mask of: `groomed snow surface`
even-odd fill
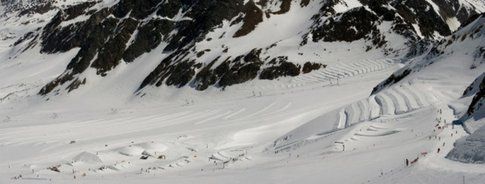
[[[372,88],[400,67],[392,59],[347,61],[312,73],[293,78],[283,78],[277,81],[256,81],[227,88],[223,91],[213,89],[205,92],[197,92],[191,89],[160,88],[155,95],[151,94],[122,102],[116,102],[116,97],[102,99],[90,93],[68,95],[79,96],[84,98],[54,98],[48,101],[37,97],[25,98],[6,98],[0,105],[0,183],[460,183],[465,175],[466,183],[481,183],[485,178],[485,166],[464,164],[444,159],[455,140],[466,134],[461,127],[449,125],[454,118],[452,110],[441,102],[450,99],[422,82],[400,84],[369,97]],[[30,87],[21,85],[17,87],[2,88],[2,92],[24,87],[29,94]],[[2,70],[9,71],[10,64],[2,63]],[[405,159],[416,162],[406,166]]]
[[[309,183],[350,184],[427,183],[454,184],[463,182],[481,184],[485,182],[485,164],[467,164],[446,159],[456,140],[461,139],[468,135],[461,126],[452,126],[451,122],[457,119],[455,110],[448,105],[454,102],[457,108],[469,105],[458,100],[467,86],[485,70],[484,65],[477,65],[472,71],[470,66],[478,62],[470,52],[483,44],[483,31],[447,47],[443,55],[425,62],[415,59],[415,63],[434,63],[420,68],[419,64],[407,66],[417,71],[396,84],[370,96],[372,89],[402,66],[398,60],[382,58],[372,53],[353,54],[340,48],[363,47],[359,43],[351,44],[339,43],[331,44],[332,48],[343,52],[333,52],[326,68],[292,78],[282,78],[272,81],[256,80],[222,89],[213,87],[201,92],[191,88],[151,87],[139,95],[133,95],[141,80],[159,64],[162,53],[151,53],[138,58],[139,62],[121,64],[104,78],[96,75],[93,69],[81,75],[90,75],[89,80],[83,87],[70,93],[52,94],[42,98],[36,94],[42,86],[59,75],[77,51],[73,50],[63,54],[39,55],[37,47],[20,54],[18,48],[7,48],[12,40],[0,41],[0,184],[7,183],[148,183]],[[0,34],[15,33],[21,35],[23,29],[7,30],[0,28]],[[319,52],[310,45],[306,49]]]

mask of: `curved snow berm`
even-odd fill
[[[484,73],[485,69],[485,14],[481,14],[473,18],[463,27],[452,35],[440,41],[437,45],[433,46],[427,54],[417,57],[404,67],[395,73],[386,80],[373,89],[373,94],[379,94],[397,85],[408,84],[415,85],[423,83],[431,89],[438,92],[444,99],[441,103],[449,105],[455,112],[455,116],[462,117],[453,123],[463,125],[466,131],[472,135],[461,139],[455,143],[455,148],[448,154],[447,158],[463,162],[472,163],[485,163],[485,112],[483,105],[485,101],[484,97],[485,89]]]
[[[314,142],[322,137],[326,137],[339,130],[345,129],[363,122],[370,121],[387,116],[399,115],[412,112],[426,107],[438,101],[434,96],[433,91],[426,90],[421,86],[416,87],[407,84],[390,88],[370,97],[351,104],[339,109],[329,112],[310,121],[286,134],[274,141],[273,145],[269,149],[277,153],[282,151],[289,150]]]
[[[295,76],[317,70],[341,60],[349,60],[364,56],[368,59],[385,56],[392,57],[401,57],[411,52],[416,52],[415,44],[422,38],[432,40],[448,35],[469,17],[483,11],[483,7],[464,1],[454,1],[436,0],[432,1],[412,0],[371,1],[365,0],[217,0],[204,1],[160,0],[141,1],[137,0],[69,1],[50,0],[40,4],[28,1],[2,0],[2,8],[9,10],[0,22],[15,26],[0,33],[6,37],[3,42],[9,44],[11,51],[4,57],[14,61],[18,56],[29,50],[40,51],[41,55],[49,55],[76,50],[76,55],[72,58],[64,71],[40,89],[39,94],[43,95],[69,92],[89,83],[96,86],[97,78],[115,74],[120,64],[127,65],[122,72],[133,73],[139,71],[129,68],[136,62],[152,63],[145,56],[159,56],[151,59],[159,65],[146,65],[152,72],[139,74],[145,76],[136,88],[140,93],[146,91],[147,86],[171,86],[180,87],[189,86],[198,90],[204,90],[210,87],[225,87],[256,79],[271,80],[287,76]],[[348,48],[346,54],[337,48]],[[31,2],[27,6],[24,2]]]
[[[381,117],[398,115],[411,112],[438,103],[448,104],[453,102],[463,104],[460,98],[470,82],[476,80],[467,90],[466,95],[475,96],[469,109],[466,118],[477,119],[483,122],[483,102],[483,91],[479,90],[485,69],[485,44],[485,17],[479,15],[471,20],[461,29],[450,36],[443,39],[422,56],[418,56],[407,62],[408,64],[393,74],[374,89],[370,97],[325,114],[297,128],[275,140],[272,146],[267,149],[277,152],[293,149],[312,142],[322,137],[330,136],[336,131],[350,127],[359,123],[372,120]],[[469,96],[466,106],[472,101]],[[457,108],[454,113],[459,114]]]

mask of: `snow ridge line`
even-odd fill
[[[434,92],[417,85],[413,85],[405,84],[404,85],[391,87],[375,95],[370,96],[366,99],[353,103],[341,108],[340,110],[332,111],[321,116],[336,116],[335,122],[338,122],[334,125],[333,129],[328,127],[329,122],[311,121],[309,123],[305,124],[291,132],[276,140],[273,148],[276,154],[284,150],[290,150],[308,143],[316,141],[325,136],[320,133],[312,134],[306,134],[302,137],[296,136],[306,131],[327,132],[327,134],[353,126],[363,122],[369,121],[384,116],[408,113],[428,106],[436,102],[437,98],[430,98],[426,93]],[[392,134],[396,132],[392,131],[379,131],[383,135]],[[315,131],[316,127],[321,127],[323,128]],[[428,95],[432,96],[435,94],[430,94]]]

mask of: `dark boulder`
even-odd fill
[[[322,67],[325,68],[326,66],[326,65],[319,63],[306,62],[303,66],[302,73],[304,74],[312,72],[312,71],[321,69]]]
[[[259,77],[261,79],[269,80],[273,80],[280,77],[291,76],[297,76],[300,74],[301,66],[293,64],[293,63],[287,61],[288,59],[289,58],[285,57],[279,56],[281,57],[274,58],[269,62],[272,63],[277,63],[276,65],[263,69]]]

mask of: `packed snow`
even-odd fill
[[[376,60],[346,61],[339,65],[333,65],[318,72],[277,81],[256,81],[227,88],[223,91],[214,89],[209,91],[199,92],[189,89],[162,88],[143,97],[137,96],[118,101],[123,96],[116,96],[116,90],[99,89],[92,93],[75,92],[68,95],[80,98],[57,97],[47,101],[34,95],[26,101],[15,98],[2,102],[1,107],[0,150],[0,182],[5,183],[15,182],[26,183],[140,183],[319,183],[323,181],[330,183],[413,183],[419,181],[426,183],[455,183],[465,176],[468,183],[481,183],[485,166],[464,164],[444,159],[455,140],[466,135],[461,127],[449,125],[454,119],[453,112],[445,104],[449,99],[424,83],[399,85],[388,89],[374,96],[368,97],[373,87],[401,66],[395,60]],[[17,75],[10,63],[2,63],[2,74],[6,71],[13,71],[4,78]],[[45,72],[40,72],[21,81],[34,81]],[[108,81],[113,84],[120,83],[122,78],[114,77]],[[49,66],[44,59],[31,66]],[[358,173],[349,178],[347,173]],[[410,163],[409,167],[404,163],[407,158]],[[9,84],[14,81],[2,80]]]
[[[485,166],[482,162],[462,163],[470,159],[468,152],[477,149],[475,157],[483,157],[485,129],[481,128],[471,135],[460,125],[451,124],[462,115],[471,101],[470,97],[462,98],[463,92],[474,80],[485,72],[482,58],[476,56],[470,52],[484,46],[485,30],[478,27],[484,25],[485,17],[454,34],[457,40],[445,48],[445,53],[437,57],[420,57],[404,62],[401,58],[368,52],[354,51],[363,48],[362,42],[321,44],[311,43],[298,49],[321,53],[323,47],[334,52],[320,57],[328,67],[295,77],[283,77],[273,81],[255,80],[223,89],[214,87],[201,92],[190,88],[150,87],[141,94],[136,93],[138,85],[166,54],[157,52],[146,54],[136,60],[143,62],[123,63],[103,78],[91,71],[82,74],[92,79],[81,90],[39,97],[37,93],[43,85],[58,76],[76,53],[77,49],[61,54],[41,55],[38,47],[19,54],[21,46],[10,48],[13,39],[0,39],[0,183],[241,183],[434,183],[453,184],[463,182],[481,184],[485,181]],[[291,52],[299,40],[285,37],[286,33],[298,35],[297,31],[283,25],[275,25],[286,32],[272,34],[268,30],[275,23],[285,19],[285,15],[274,15],[271,21],[264,22],[252,33],[255,37],[216,39],[198,44],[202,49],[224,41],[232,48],[228,54],[234,54],[248,47],[237,43],[248,38],[280,43],[272,52],[288,54],[291,59],[304,62],[309,58]],[[416,71],[402,80],[371,95],[373,89],[392,74],[403,69],[412,69]],[[7,38],[9,34],[24,35],[20,24],[15,31],[0,27],[0,37]],[[343,9],[361,5],[358,0],[339,5]],[[225,22],[220,30],[216,28],[209,36],[219,36],[229,23]],[[294,8],[287,15],[303,13],[306,8]],[[304,27],[310,22],[294,19],[289,21]],[[454,148],[458,150],[456,159],[447,159]],[[386,35],[398,43],[403,43],[400,36]],[[37,22],[29,26],[39,26],[46,22]],[[308,8],[316,11],[311,3]],[[351,48],[355,55],[348,55]]]

